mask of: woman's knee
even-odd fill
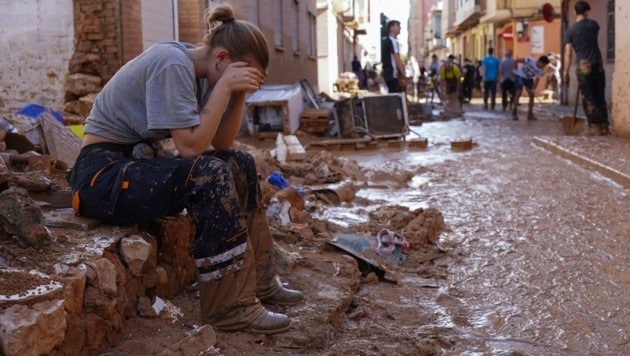
[[[234,178],[229,165],[221,159],[209,156],[199,156],[191,168],[190,176],[189,180],[190,180],[197,185],[218,184],[233,184]]]

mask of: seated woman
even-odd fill
[[[176,214],[186,210],[194,225],[193,253],[199,277],[202,320],[221,330],[240,330],[269,333],[283,332],[289,328],[290,322],[286,315],[268,311],[261,303],[296,304],[303,300],[302,292],[285,289],[275,277],[273,265],[273,243],[264,211],[255,163],[251,155],[231,149],[240,126],[247,93],[258,90],[263,83],[269,60],[268,45],[261,31],[250,23],[235,19],[230,5],[219,5],[206,15],[210,30],[200,47],[178,42],[165,42],[156,44],[123,66],[100,92],[86,121],[83,147],[68,178],[74,193],[73,206],[76,213],[112,224],[132,224]],[[172,138],[179,153],[178,157],[146,157],[152,154],[137,155],[138,148],[168,137]]]

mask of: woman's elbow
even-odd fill
[[[185,158],[198,156],[202,154],[207,150],[208,150],[208,146],[198,145],[178,145],[176,144],[180,156]]]
[[[182,148],[178,149],[179,153],[179,156],[186,158],[195,157],[200,155],[204,152],[203,151],[196,149],[191,148],[189,147],[185,147],[187,148]]]
[[[234,142],[234,140],[216,139],[212,141],[212,146],[215,150],[220,151],[227,151],[231,149]]]

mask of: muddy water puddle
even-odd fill
[[[368,211],[382,205],[400,205],[411,209],[435,207],[443,213],[447,226],[437,245],[447,253],[448,274],[430,299],[424,300],[423,308],[431,308],[437,318],[429,325],[417,325],[418,330],[440,330],[454,342],[453,353],[473,354],[522,352],[526,354],[581,354],[585,353],[622,354],[630,350],[630,249],[628,242],[630,207],[628,191],[604,178],[532,145],[532,136],[553,133],[560,128],[554,120],[518,121],[469,119],[429,123],[412,128],[411,138],[416,134],[429,138],[429,147],[422,150],[384,151],[347,155],[358,161],[372,181],[358,192],[355,202],[325,211],[326,218],[349,223],[366,221]],[[455,152],[450,149],[449,140],[465,136],[472,137],[477,144],[471,151]],[[414,283],[405,283],[401,294],[411,299],[414,294]]]

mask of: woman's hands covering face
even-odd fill
[[[238,61],[229,63],[222,73],[217,86],[225,86],[231,93],[238,92],[251,92],[259,90],[264,81],[264,74],[259,70],[249,64],[249,63],[241,61]]]

